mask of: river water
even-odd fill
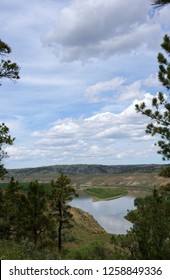
[[[87,212],[94,217],[94,218],[108,233],[121,234],[125,234],[126,232],[132,225],[132,224],[123,218],[127,214],[127,210],[130,210],[135,209],[134,204],[134,197],[129,195],[124,196],[116,199],[111,200],[97,201],[93,201],[93,199],[81,191],[78,198],[74,198],[69,204],[70,205],[81,209]]]

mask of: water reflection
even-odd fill
[[[71,206],[79,208],[87,212],[93,216],[95,220],[97,220],[100,225],[109,233],[119,234],[123,234],[132,226],[131,223],[124,219],[125,214],[126,216],[127,210],[131,210],[135,208],[134,205],[134,197],[128,195],[117,199],[105,201],[98,201],[94,202],[91,198],[82,192],[80,192],[78,198],[74,198],[72,202],[69,203]]]

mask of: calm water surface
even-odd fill
[[[135,209],[134,204],[134,197],[128,195],[120,198],[106,201],[95,201],[95,202],[87,195],[82,192],[80,192],[78,198],[75,198],[69,203],[71,206],[79,208],[87,212],[94,217],[95,220],[109,233],[120,234],[124,234],[132,225],[132,224],[123,218],[127,214],[127,210],[130,210]]]

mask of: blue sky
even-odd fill
[[[152,98],[162,88],[157,79],[158,64],[157,57],[164,34],[169,34],[170,26],[169,16],[170,12],[170,4],[156,11],[152,8],[150,0],[61,0],[30,0],[29,2],[20,0],[1,0],[0,9],[0,38],[12,48],[12,53],[8,58],[17,62],[21,69],[20,74],[20,80],[16,83],[4,80],[0,90],[0,121],[6,123],[10,129],[11,135],[16,138],[13,146],[5,147],[10,157],[4,161],[7,168],[33,167],[46,165],[86,163],[91,164],[127,164],[158,163],[162,162],[161,156],[157,155],[155,145],[156,139],[145,134],[145,129],[148,119],[135,112],[134,105],[144,100],[149,105]]]

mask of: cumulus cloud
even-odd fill
[[[101,96],[100,94],[104,92],[112,90],[119,89],[122,84],[123,84],[124,80],[124,79],[120,77],[117,77],[110,80],[103,82],[96,83],[96,84],[91,86],[86,89],[86,93],[85,94],[89,101],[93,103],[101,101]],[[102,98],[102,100],[107,100],[107,98]]]
[[[87,118],[82,118],[82,117],[78,119],[68,118],[56,121],[53,125],[49,130],[41,131],[33,131],[32,136],[37,138],[37,144],[46,145],[53,147],[56,146],[72,146],[77,144],[81,146],[97,147],[96,145],[92,145],[92,143],[99,142],[103,146],[102,141],[112,140],[111,143],[114,143],[116,139],[120,139],[125,138],[126,140],[130,139],[133,141],[134,137],[136,141],[136,139],[150,140],[150,138],[145,136],[145,127],[147,123],[147,118],[136,113],[135,108],[135,104],[141,102],[145,102],[148,106],[151,104],[153,96],[147,92],[142,100],[135,99],[130,105],[121,112],[117,113],[105,112],[96,114]]]
[[[159,24],[155,23],[152,18],[147,15],[150,8],[150,1],[136,0],[115,1],[109,0],[83,0],[79,1],[73,0],[65,7],[61,11],[57,19],[56,26],[47,33],[44,36],[42,40],[44,44],[52,46],[60,59],[64,61],[85,60],[96,57],[109,57],[115,54],[130,51],[145,45],[154,47],[155,42],[159,40],[158,35],[160,28]]]
[[[136,113],[134,107],[134,103],[138,101],[136,100],[122,112],[117,114],[111,113],[110,112],[100,113],[87,118],[73,119],[69,118],[57,121],[53,125],[49,130],[41,131],[36,131],[31,135],[37,138],[36,145],[41,146],[42,149],[48,146],[51,148],[51,152],[55,150],[61,152],[71,153],[73,156],[76,151],[77,158],[81,155],[87,156],[97,155],[104,156],[105,152],[109,150],[110,152],[115,149],[114,146],[117,145],[120,139],[126,139],[126,141],[146,141],[151,140],[150,138],[145,136],[145,128],[146,124],[144,120],[144,117]],[[144,100],[150,102],[152,95],[146,95]]]
[[[103,82],[99,82],[93,85],[89,86],[86,90],[85,95],[89,102],[91,103],[106,102],[115,103],[115,99],[117,103],[118,102],[132,101],[135,99],[142,99],[147,93],[145,88],[144,90],[144,87],[148,87],[148,88],[152,87],[160,86],[160,83],[156,75],[150,75],[149,77],[143,80],[137,80],[134,82],[130,84],[128,84],[125,78],[121,77],[116,77],[110,80],[108,80]]]
[[[109,112],[99,113],[86,118],[81,117],[77,119],[70,118],[66,118],[58,120],[52,124],[51,128],[44,130],[37,130],[32,133],[32,146],[19,146],[7,147],[6,150],[10,156],[10,161],[23,161],[26,159],[28,164],[29,159],[34,160],[37,164],[44,161],[48,164],[47,160],[48,158],[49,164],[62,163],[70,163],[103,163],[107,162],[108,164],[118,160],[120,160],[123,164],[124,160],[135,159],[144,158],[156,152],[152,146],[154,142],[154,138],[145,134],[145,130],[148,120],[141,115],[136,113],[134,106],[138,101],[136,98],[126,109],[119,113],[113,113]],[[151,102],[153,96],[150,94],[146,94],[143,100],[149,105]]]
[[[169,16],[170,6],[155,11],[154,15],[147,12],[151,9],[150,0],[63,0],[29,1],[29,5],[23,0],[2,0],[0,12],[1,36],[12,48],[12,60],[16,61],[21,68],[21,78],[15,86],[4,82],[1,94],[1,119],[9,125],[11,134],[17,137],[13,147],[9,147],[9,162],[13,160],[13,167],[18,163],[20,168],[25,161],[25,166],[59,163],[91,162],[108,164],[117,163],[116,159],[123,163],[125,158],[129,159],[128,163],[132,163],[129,158],[135,158],[135,163],[139,162],[142,157],[147,156],[146,150],[152,153],[149,147],[152,142],[151,137],[145,135],[145,124],[149,121],[134,111],[134,105],[143,100],[149,105],[153,96],[147,92],[156,93],[154,86],[159,86],[156,76],[149,74],[157,72],[156,57],[164,33],[169,32]],[[72,62],[77,60],[84,62],[91,60],[93,63],[59,63],[60,61]]]
[[[119,100],[121,101],[132,100],[136,98],[140,98],[144,96],[145,93],[146,92],[141,89],[142,83],[142,81],[135,81],[135,82],[129,85],[122,87],[120,91],[121,91]]]
[[[143,84],[150,87],[160,86],[161,83],[159,82],[157,74],[155,75],[151,74],[149,77],[144,80]]]

